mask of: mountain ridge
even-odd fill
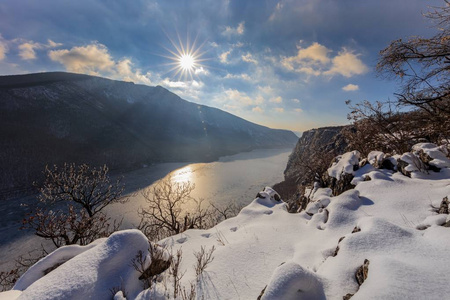
[[[270,128],[250,122],[219,109],[187,101],[159,85],[154,87],[81,74],[58,72],[51,72],[20,75],[0,76],[0,143],[5,146],[0,149],[0,162],[4,168],[0,175],[1,185],[0,190],[13,190],[20,186],[25,186],[38,179],[45,164],[60,164],[65,162],[88,163],[95,165],[108,164],[110,168],[120,170],[134,168],[147,164],[162,162],[212,161],[222,156],[260,148],[276,148],[292,147],[298,139],[291,131]]]

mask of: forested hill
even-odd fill
[[[57,72],[35,74],[8,76],[0,76],[0,158],[1,170],[0,179],[2,192],[27,186],[39,176],[45,164],[60,164],[64,162],[85,162],[96,165],[105,163],[114,169],[125,169],[156,162],[181,161],[211,161],[221,156],[258,148],[292,147],[298,139],[291,131],[277,130],[255,124],[215,108],[188,102],[160,86],[152,87],[86,75]]]

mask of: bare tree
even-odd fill
[[[141,218],[141,222],[138,228],[144,232],[149,237],[157,238],[157,239],[180,233],[188,229],[197,228],[202,229],[207,227],[210,222],[212,213],[209,207],[204,207],[202,200],[197,200],[191,197],[191,193],[194,189],[195,185],[189,182],[177,183],[173,183],[170,177],[161,181],[157,184],[146,189],[141,192],[146,201],[148,206],[139,210]],[[193,204],[195,209],[189,209],[188,202],[192,208]]]
[[[85,164],[78,166],[74,164],[65,164],[60,170],[56,165],[53,169],[46,167],[44,172],[45,180],[39,189],[40,193],[38,197],[41,205],[28,215],[23,221],[23,228],[30,228],[34,230],[36,235],[51,240],[56,247],[72,244],[85,245],[98,238],[107,236],[119,228],[120,223],[114,222],[102,212],[105,207],[113,203],[124,203],[129,199],[120,197],[125,187],[120,183],[120,179],[113,183],[109,180],[108,167],[92,168]]]
[[[40,194],[39,199],[41,203],[51,204],[59,202],[75,203],[81,206],[91,218],[107,206],[113,203],[124,203],[129,199],[121,197],[124,190],[124,186],[119,177],[115,182],[111,182],[108,174],[109,168],[105,165],[99,168],[91,167],[86,164],[78,165],[65,163],[60,170],[55,164],[53,170],[46,166],[44,173],[45,179],[42,185],[39,189]]]
[[[400,104],[409,105],[420,108],[436,116],[450,113],[450,2],[446,0],[444,6],[436,8],[432,11],[426,14],[425,17],[434,22],[437,33],[430,38],[412,37],[407,40],[400,39],[392,42],[389,46],[380,52],[380,59],[377,65],[377,69],[379,73],[388,77],[393,77],[401,80],[401,88],[397,96]]]

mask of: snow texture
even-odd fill
[[[147,238],[138,230],[125,230],[113,234],[107,239],[95,244],[88,249],[71,259],[53,271],[28,286],[30,279],[36,277],[35,270],[39,273],[43,269],[42,265],[50,266],[56,261],[55,257],[61,257],[60,252],[72,252],[74,247],[70,246],[69,251],[63,247],[55,251],[24,275],[13,289],[18,290],[25,289],[18,299],[112,299],[111,289],[123,287],[131,300],[142,290],[142,285],[138,279],[140,273],[134,269],[131,263],[133,258],[141,251],[148,256],[147,261],[149,265],[151,260],[148,253],[149,245]]]

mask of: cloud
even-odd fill
[[[141,70],[134,67],[133,62],[128,58],[123,58],[117,61],[111,56],[106,46],[98,43],[94,43],[84,46],[77,46],[70,49],[52,50],[48,52],[49,58],[53,61],[61,63],[69,72],[84,73],[94,75],[101,75],[111,77],[115,79],[145,84],[149,85],[153,82],[150,80],[151,74],[148,72],[143,74]]]
[[[259,90],[265,94],[270,95],[273,93],[274,89],[270,86],[258,86],[258,90]]]
[[[46,40],[48,41],[47,48],[55,48],[59,47],[63,45],[62,43],[57,43],[53,41],[50,39]]]
[[[9,49],[8,50],[8,46],[6,42],[2,37],[0,34],[0,61],[1,61],[6,58],[6,53],[7,53]]]
[[[36,56],[35,49],[40,49],[42,48],[41,44],[32,42],[26,42],[21,44],[20,44],[18,48],[19,48],[19,56],[20,56],[22,60],[32,60],[36,59]]]
[[[278,107],[276,107],[275,110],[277,112],[283,113],[284,112],[284,108]]]
[[[349,84],[347,85],[343,87],[342,86],[342,90],[347,91],[355,91],[359,90],[359,86],[357,85],[351,84]]]
[[[219,56],[221,64],[222,63],[227,64],[229,63],[228,58],[228,57],[231,53],[231,50],[224,52]]]
[[[300,72],[311,73],[315,73],[311,66],[320,65],[325,65],[329,63],[330,59],[327,55],[332,51],[316,42],[315,41],[312,45],[306,48],[302,48],[299,46],[297,46],[298,50],[297,55],[289,57],[284,57],[281,62],[284,67],[289,70],[292,71],[296,70]]]
[[[258,106],[255,107],[253,107],[252,110],[253,112],[262,113],[265,111],[260,107]]]
[[[105,45],[94,43],[86,46],[73,47],[69,50],[65,49],[61,50],[53,50],[48,53],[50,59],[63,64],[68,71],[80,73],[96,74],[100,71],[111,71],[115,65],[115,64]]]
[[[258,60],[257,62],[253,57],[251,53],[247,52],[247,54],[243,55],[242,56],[242,60],[246,62],[252,63],[256,65],[258,64]]]
[[[351,51],[344,48],[337,56],[333,58],[332,62],[332,66],[330,70],[323,73],[326,75],[332,75],[339,74],[345,77],[351,77],[354,75],[360,75],[365,73],[369,70],[367,66],[357,57],[361,56],[359,54],[355,54]]]
[[[295,108],[294,111],[300,113],[304,111],[300,108]]]
[[[270,21],[274,21],[280,13],[284,6],[285,5],[281,2],[278,2],[272,14],[270,15],[269,20]]]
[[[20,56],[22,60],[33,60],[37,58],[36,55],[36,49],[43,49],[56,48],[63,45],[61,43],[57,43],[49,39],[47,44],[37,43],[39,42],[27,41],[22,43],[18,46],[19,52],[19,56]]]
[[[225,92],[226,97],[230,100],[238,102],[244,105],[251,105],[256,104],[256,101],[250,97],[245,93],[234,89],[227,89]]]
[[[335,57],[330,57],[331,50],[324,46],[316,42],[306,48],[304,48],[297,46],[298,50],[297,55],[288,57],[281,57],[281,64],[287,71],[302,73],[314,76],[324,75],[328,76],[341,75],[348,78],[356,75],[360,75],[365,73],[369,70],[359,57],[361,54],[356,54],[351,50],[344,48]]]
[[[145,74],[146,75],[142,74],[140,69],[133,71],[132,66],[133,68],[133,64],[130,59],[123,59],[116,64],[117,76],[120,79],[126,81],[136,82],[145,84],[149,85],[153,82],[149,79],[150,75],[149,73]]]
[[[245,73],[239,74],[231,74],[229,73],[223,78],[228,79],[238,79],[247,81],[251,81],[252,80],[250,76],[249,75]]]
[[[197,68],[194,70],[194,74],[198,75],[202,74],[204,75],[208,75],[210,74],[209,71],[201,66],[202,67]]]
[[[300,100],[298,99],[293,98],[295,99],[290,99],[295,103],[300,103]]]
[[[282,97],[279,96],[277,97],[272,98],[271,97],[270,102],[275,103],[282,103]]]
[[[239,35],[243,35],[245,30],[245,23],[243,20],[242,22],[238,24],[238,26],[234,28],[230,26],[226,26],[224,32],[223,30],[222,35],[227,36]]]

